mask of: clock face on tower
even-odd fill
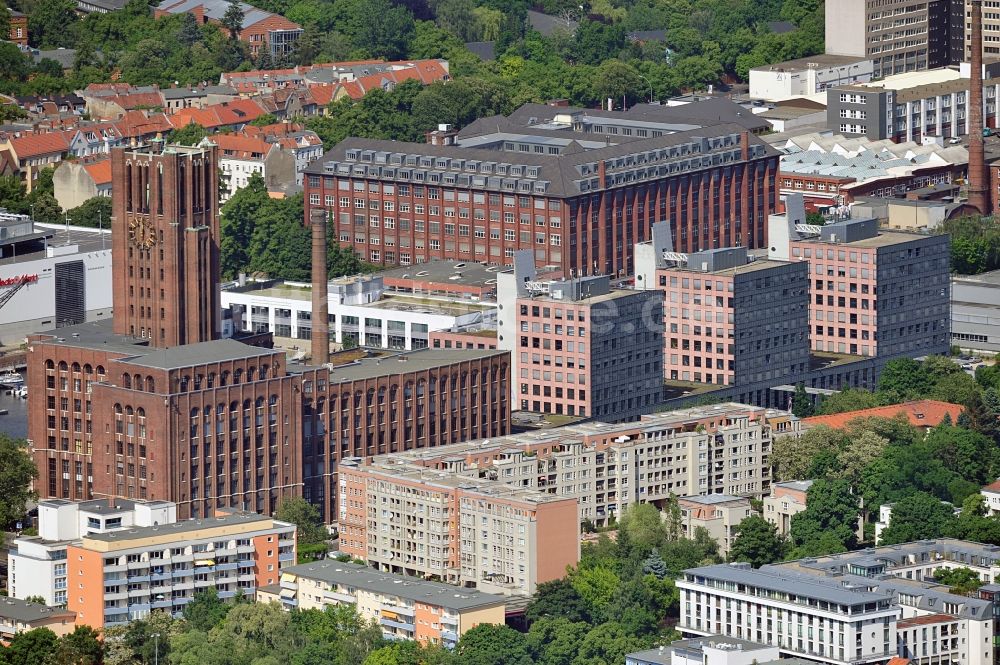
[[[142,218],[135,218],[129,224],[129,239],[135,246],[141,249],[149,249],[155,244],[156,240],[155,230],[149,220]]]

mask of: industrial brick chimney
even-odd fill
[[[982,0],[970,0],[971,12],[971,67],[969,105],[968,203],[982,214],[989,214],[991,210],[990,203],[988,179],[985,166],[985,155],[983,131],[983,83],[982,79],[983,57],[982,12]]]
[[[312,237],[312,325],[311,340],[312,362],[317,365],[330,363],[329,340],[329,320],[327,253],[327,211],[320,208],[315,208],[311,211],[310,218]]]

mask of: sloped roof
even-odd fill
[[[220,22],[231,4],[226,0],[180,0],[164,0],[157,6],[158,10],[173,14],[187,13],[201,7],[206,17]],[[259,9],[246,3],[240,2],[239,5],[243,13],[243,20],[241,24],[241,29],[245,29],[269,18],[276,17],[293,25],[298,25],[279,15]]]
[[[99,185],[111,184],[112,180],[111,159],[104,159],[83,165],[85,169],[95,183]]]
[[[906,403],[845,412],[837,414],[816,416],[809,417],[802,420],[803,426],[812,427],[823,425],[836,429],[841,429],[854,419],[872,417],[893,418],[900,414],[905,415],[911,424],[918,427],[934,427],[940,424],[944,419],[945,415],[949,415],[954,424],[964,410],[962,406],[941,401],[933,400],[914,400]]]
[[[9,142],[19,160],[42,155],[67,151],[69,147],[69,139],[66,133],[62,131],[58,131],[40,134],[29,134],[18,137],[10,137]]]
[[[132,110],[125,113],[122,118],[117,121],[116,125],[124,138],[132,138],[170,132],[173,128],[165,114],[161,113],[148,114],[141,110]]]
[[[266,156],[271,149],[273,144],[268,143],[258,138],[232,134],[220,134],[211,136],[210,140],[218,146],[222,157],[252,160],[261,159]]]

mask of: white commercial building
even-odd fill
[[[343,344],[403,350],[419,349],[428,347],[429,331],[443,330],[496,321],[496,304],[475,301],[395,292],[387,289],[379,275],[338,278],[328,282],[330,340]],[[259,332],[268,331],[279,337],[310,339],[312,327],[311,285],[307,283],[273,282],[252,284],[222,291],[222,307],[233,309],[237,330]]]
[[[822,93],[829,87],[862,83],[872,80],[873,62],[869,59],[850,56],[818,54],[810,57],[749,69],[749,94],[751,98],[769,101],[780,101],[795,97],[809,97]]]
[[[681,631],[694,635],[720,634],[778,646],[783,655],[799,656],[834,665],[884,662],[896,655],[922,665],[992,665],[1000,654],[995,617],[1000,616],[1000,585],[995,583],[1000,572],[1000,546],[942,538],[805,559],[753,569],[745,564],[718,565],[687,570],[677,585],[681,592]],[[953,593],[934,579],[937,570],[967,568],[977,573],[984,585],[970,595]]]
[[[0,344],[17,344],[30,333],[94,320],[110,315],[112,305],[111,246],[110,231],[78,227],[35,223],[27,216],[7,213],[0,209]]]
[[[8,556],[8,588],[11,596],[22,599],[37,596],[44,598],[47,605],[65,605],[67,601],[67,545],[89,534],[113,532],[138,526],[151,526],[176,522],[176,504],[164,501],[135,502],[121,499],[76,502],[60,499],[49,499],[38,504],[38,536],[28,536],[16,538]]]

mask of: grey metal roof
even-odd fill
[[[162,349],[150,349],[141,355],[120,359],[120,361],[139,366],[163,369],[174,369],[216,362],[220,362],[265,356],[271,356],[281,351],[251,346],[229,339],[222,339]]]
[[[49,607],[41,604],[33,603],[24,600],[3,596],[0,600],[0,619],[9,619],[21,623],[30,623],[54,617],[62,617],[71,622],[75,620],[76,613],[56,607]]]
[[[465,610],[504,604],[504,598],[472,589],[466,589],[449,584],[424,580],[414,577],[384,573],[363,565],[327,560],[284,568],[282,572],[305,578],[340,584],[404,598],[417,602],[439,605],[451,610]]]
[[[747,497],[741,497],[724,494],[711,494],[707,495],[689,496],[680,497],[681,500],[688,502],[706,505],[713,505],[736,501],[748,501]]]
[[[494,285],[498,272],[495,268],[482,263],[473,262],[434,260],[410,266],[399,266],[378,272],[383,278],[404,279],[411,279],[428,282],[435,282],[447,284],[473,285],[477,286]]]
[[[504,355],[509,352],[495,349],[443,349],[428,348],[385,357],[360,359],[350,364],[333,367],[330,371],[329,381],[332,390],[338,382],[347,382],[428,370],[439,367],[443,365]],[[290,374],[305,367],[292,364],[287,366]]]
[[[787,481],[775,483],[773,486],[802,491],[808,491],[814,482],[814,480],[793,480],[791,481]]]
[[[718,564],[684,571],[686,578],[693,578],[696,583],[701,578],[754,586],[765,590],[829,602],[838,605],[852,605],[892,600],[891,593],[875,592],[862,588],[847,588],[838,581],[824,577],[797,573],[776,567],[766,567],[759,569],[753,569],[746,565]]]
[[[168,524],[144,527],[135,527],[104,533],[93,533],[82,537],[86,539],[114,543],[119,543],[156,536],[171,535],[180,535],[195,531],[227,526],[240,525],[256,525],[263,528],[273,525],[277,528],[291,525],[254,513],[237,512],[209,518],[184,520]]]
[[[227,0],[186,0],[175,5],[176,0],[164,0],[159,4],[158,9],[174,14],[186,13],[198,7],[203,7],[205,16],[212,19],[221,20],[231,4]],[[268,18],[277,15],[257,8],[241,1],[239,5],[244,14],[241,28],[247,28]]]

